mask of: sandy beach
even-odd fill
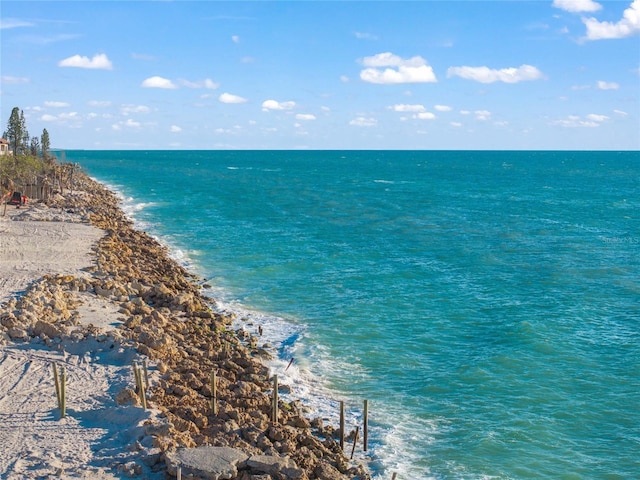
[[[56,477],[110,479],[144,472],[136,463],[135,443],[142,430],[142,423],[154,417],[158,411],[143,410],[133,405],[117,405],[115,394],[132,385],[131,363],[141,358],[134,348],[121,346],[113,349],[113,339],[107,335],[123,322],[117,306],[103,297],[79,291],[67,302],[73,305],[78,324],[67,333],[45,341],[46,334],[31,338],[27,329],[5,327],[0,354],[0,415],[3,427],[0,432],[0,476],[7,479]],[[84,222],[79,216],[38,205],[31,207],[8,207],[5,216],[0,218],[0,303],[18,298],[45,275],[91,278],[86,269],[95,263],[92,253],[105,232]],[[67,416],[61,420],[56,398],[52,368],[54,363],[65,368],[68,378],[69,402]],[[144,478],[153,478],[153,472],[147,471]],[[90,325],[93,335],[85,335]]]
[[[266,353],[254,336],[242,339],[229,329],[232,319],[211,311],[211,301],[200,294],[197,279],[169,258],[167,250],[143,232],[136,231],[119,208],[115,195],[83,175],[78,192],[55,196],[52,200],[19,208],[9,206],[0,221],[0,414],[4,428],[0,430],[0,477],[9,479],[32,478],[174,478],[178,467],[200,478],[279,479],[316,479],[369,478],[363,466],[347,460],[336,440],[335,427],[323,425],[321,419],[307,419],[298,403],[280,403],[277,420],[273,418],[271,378],[260,358]],[[212,448],[224,458],[225,476],[214,477],[192,466],[180,454],[197,454],[201,448]],[[52,371],[54,363],[67,372],[67,415],[60,418]],[[132,362],[147,363],[150,383],[146,396],[148,408],[144,409],[135,390]],[[217,372],[215,401],[216,411],[212,412],[211,372]],[[224,456],[232,451],[232,461]]]

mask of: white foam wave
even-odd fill
[[[273,315],[252,310],[235,301],[216,301],[216,311],[235,314],[236,318],[232,326],[235,330],[244,330],[259,338],[258,345],[266,347],[274,357],[265,362],[272,374],[278,374],[279,384],[291,387],[290,392],[280,394],[284,401],[300,401],[308,418],[321,418],[325,425],[339,426],[340,400],[345,402],[345,422],[347,433],[363,426],[364,408],[363,400],[359,398],[348,398],[327,386],[325,381],[330,371],[332,377],[350,378],[354,379],[369,376],[360,365],[342,361],[332,356],[328,348],[322,345],[309,345],[308,329],[305,325]],[[434,437],[439,427],[437,423],[416,419],[412,415],[377,402],[369,402],[369,447],[367,452],[362,452],[362,444],[357,449],[353,459],[366,463],[375,480],[389,479],[393,471],[397,472],[400,478],[429,479],[433,478],[424,464],[423,452],[416,451],[412,446],[412,439],[420,438],[420,444],[424,445],[425,437]],[[212,297],[217,298],[225,295],[213,287],[210,291]],[[350,453],[351,445],[346,445],[345,450]]]

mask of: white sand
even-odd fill
[[[0,301],[6,301],[10,296],[25,290],[29,283],[47,274],[67,274],[79,276],[87,274],[80,270],[91,265],[91,247],[104,235],[100,229],[84,224],[63,222],[37,221],[14,221],[10,218],[25,212],[25,208],[8,207],[6,216],[0,218]]]
[[[53,350],[36,343],[10,343],[0,347],[0,478],[10,480],[44,478],[84,478],[105,479],[128,478],[162,478],[145,467],[130,468],[140,456],[133,446],[142,435],[141,423],[154,413],[134,406],[117,406],[114,396],[126,386],[134,386],[131,365],[136,353],[110,341],[106,341],[89,340],[79,343],[65,342]],[[104,232],[84,224],[62,222],[14,221],[10,217],[24,212],[9,206],[6,217],[0,217],[0,303],[25,290],[31,282],[47,274],[88,275],[82,269],[92,265],[91,249]],[[82,293],[84,304],[80,309],[83,323],[108,329],[119,323],[117,306],[105,299]],[[57,404],[52,369],[53,362],[65,367],[68,376],[67,389],[67,417],[61,420]]]

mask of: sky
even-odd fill
[[[3,132],[14,106],[23,110],[30,135],[39,136],[47,128],[53,149],[345,149],[640,150],[640,0],[348,1],[46,1],[0,1],[0,109]]]

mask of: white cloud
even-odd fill
[[[375,118],[359,116],[349,122],[349,125],[365,127],[372,127],[377,125],[377,121]]]
[[[42,121],[49,122],[56,121],[57,119],[57,117],[52,115],[46,114],[45,114],[40,117],[41,122]]]
[[[57,108],[65,108],[70,106],[70,104],[66,102],[54,101],[45,101],[44,103],[46,107]]]
[[[78,112],[66,112],[68,113],[64,113],[60,114],[58,118],[65,120],[71,120],[80,118]]]
[[[75,55],[62,60],[57,65],[61,67],[72,67],[90,69],[99,69],[112,70],[113,68],[112,63],[105,54],[98,54],[90,59],[85,56]]]
[[[516,68],[491,69],[485,66],[477,67],[464,66],[458,67],[450,67],[447,71],[447,77],[458,76],[465,79],[477,81],[481,83],[492,83],[498,81],[506,83],[517,83],[523,81],[537,80],[543,78],[542,72],[535,67],[530,65],[522,65]]]
[[[564,119],[561,119],[550,122],[551,125],[555,126],[559,126],[565,128],[594,128],[598,127],[605,121],[610,118],[604,115],[590,114],[583,118],[577,115],[570,115]]]
[[[316,120],[316,116],[312,114],[298,114],[294,117],[298,120]]]
[[[230,104],[236,104],[245,103],[248,101],[245,98],[225,92],[219,96],[219,101],[223,103]]]
[[[180,80],[180,84],[188,88],[192,88],[196,89],[199,88],[203,88],[215,90],[215,89],[219,88],[219,84],[208,78],[203,80],[193,82],[184,79]]]
[[[96,107],[107,107],[111,106],[112,102],[110,101],[99,101],[93,100],[95,101],[90,101],[87,103],[91,106]]]
[[[609,119],[609,117],[605,115],[593,114],[588,114],[586,118],[591,121],[599,122],[603,122]]]
[[[170,131],[173,133],[178,133],[182,132],[182,128],[178,126],[174,125],[173,124],[170,128]]]
[[[152,110],[150,108],[144,105],[143,105],[126,104],[121,106],[121,113],[126,116],[130,115],[134,113],[148,113]]]
[[[391,109],[396,112],[423,112],[426,110],[424,106],[419,104],[397,104],[389,107]]]
[[[341,75],[340,77],[340,81],[343,83],[348,83],[349,81],[349,77],[344,75]]]
[[[142,82],[141,86],[145,88],[151,88],[172,89],[176,89],[177,87],[171,80],[158,76],[154,76],[146,79]]]
[[[370,40],[378,40],[378,37],[375,35],[369,33],[361,32],[355,32],[355,37],[359,39]]]
[[[438,81],[433,70],[422,57],[416,56],[409,59],[404,59],[389,52],[385,52],[372,56],[363,58],[361,62],[366,68],[360,72],[360,78],[365,82],[377,84],[431,83]]]
[[[127,119],[124,123],[124,125],[128,127],[132,127],[136,128],[141,126],[140,122],[135,121],[131,119]]]
[[[421,120],[433,120],[437,117],[431,112],[421,112],[414,115],[414,118]]]
[[[262,104],[263,111],[276,110],[289,110],[293,109],[297,104],[293,101],[279,102],[275,100],[269,99],[270,100],[265,100]]]
[[[462,127],[463,125],[462,123],[458,122],[450,122],[450,125],[454,127]]]
[[[233,42],[237,44],[238,43],[240,42],[240,37],[237,35],[232,35],[232,37],[231,38]]]
[[[615,90],[619,89],[619,84],[612,82],[598,81],[597,84],[598,89],[603,90]]]
[[[587,29],[587,33],[586,38],[589,40],[614,39],[628,37],[640,34],[640,0],[633,0],[632,4],[623,13],[623,18],[616,23],[609,22],[605,21],[601,22],[594,18],[583,18],[583,22]]]
[[[443,105],[436,105],[435,104],[434,109],[441,112],[447,112],[452,110],[453,109],[449,106]]]
[[[32,27],[36,25],[31,22],[26,21],[14,18],[5,18],[0,20],[0,29],[6,29],[26,27]]]
[[[30,83],[30,78],[26,77],[1,76],[1,82],[4,84],[11,84],[13,85]]]
[[[616,114],[622,116],[627,116],[628,114],[627,112],[615,109],[614,112]]]
[[[392,67],[407,66],[420,66],[427,63],[419,56],[412,57],[411,59],[404,59],[390,52],[386,52],[363,58],[361,62],[365,67],[375,67],[373,68],[392,66]]]
[[[219,84],[207,78],[207,79],[204,80],[203,83],[204,88],[209,89],[215,89],[219,88]]]
[[[492,114],[489,111],[485,110],[476,110],[474,113],[476,117],[477,120],[482,121],[486,121],[490,119]]]
[[[602,6],[596,2],[592,0],[553,0],[553,7],[561,9],[570,12],[574,13],[581,12],[594,12],[602,9]]]

